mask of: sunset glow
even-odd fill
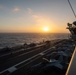
[[[44,27],[43,30],[44,32],[48,32],[49,30],[49,28],[48,27]]]
[[[0,0],[0,33],[5,32],[9,32],[14,33],[12,32],[17,32],[21,33],[20,32],[26,33],[30,32],[28,33],[41,33],[45,32],[60,33],[66,33],[70,31],[66,30],[66,27],[68,22],[72,23],[75,19],[71,17],[73,17],[73,16],[71,12],[66,1],[67,0],[14,0],[16,1],[12,0],[13,1],[9,0]],[[75,5],[76,1],[74,0],[72,5],[76,6]],[[70,12],[69,14],[66,13]],[[66,8],[67,10],[64,9]]]

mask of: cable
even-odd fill
[[[68,1],[68,2],[70,6],[75,17],[76,19],[76,15],[71,4],[69,0]]]

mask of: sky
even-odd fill
[[[70,31],[66,29],[68,21],[70,23],[71,23],[76,20],[69,5],[67,0],[0,0],[0,33],[5,32],[15,32],[24,33],[22,32],[30,33],[34,32],[34,33],[38,32],[37,33],[45,32],[44,28],[46,28],[44,27],[48,28],[48,32],[51,33],[67,33]],[[75,12],[76,12],[76,0],[70,0],[72,6]]]

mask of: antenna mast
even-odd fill
[[[68,2],[70,6],[75,17],[76,19],[76,15],[71,4],[69,0],[68,1]]]

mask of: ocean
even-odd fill
[[[37,43],[42,42],[44,39],[44,41],[49,40],[62,39],[68,39],[69,38],[69,34],[65,33],[0,33],[0,49],[6,47],[6,46],[11,47],[24,44],[25,43],[29,44],[30,43],[34,43],[32,42]]]

